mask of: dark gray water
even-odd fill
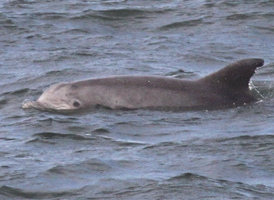
[[[274,199],[274,102],[272,98],[274,94],[273,78],[274,74],[274,2],[270,0],[212,1],[208,0],[147,1],[139,0],[117,1],[43,0],[2,0],[0,4],[0,166],[0,199],[176,199]],[[265,59],[266,67],[257,71],[253,78],[253,83],[264,98],[263,102],[232,109],[209,111],[171,112],[143,111],[116,111],[100,109],[85,113],[66,115],[21,109],[21,103],[28,98],[36,98],[49,86],[55,83],[85,79],[99,76],[128,74],[165,75],[191,79],[206,75],[234,61],[250,57],[260,57]],[[260,96],[254,89],[254,95]]]

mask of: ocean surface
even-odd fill
[[[150,200],[175,199],[189,200],[252,199],[274,199],[274,54],[274,0],[231,0],[227,1],[199,0],[57,0],[0,0],[0,188],[0,199],[6,200],[31,199],[75,200],[96,199]],[[142,110],[126,111],[98,109],[83,113],[63,114],[21,109],[21,104],[26,99],[35,99],[52,84],[112,75],[130,75],[134,74],[168,76],[185,79],[197,79],[238,60],[251,57],[265,58],[265,67],[258,69],[252,79],[252,92],[260,101],[256,103],[228,109],[179,112],[167,112]]]

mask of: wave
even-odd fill
[[[0,25],[2,25],[6,27],[7,26],[14,26],[15,25],[13,21],[13,20],[10,19],[5,15],[1,13],[0,14]]]
[[[114,20],[123,20],[134,19],[132,20],[139,19],[150,18],[155,14],[164,14],[173,10],[171,8],[161,7],[157,7],[153,6],[155,7],[141,7],[137,8],[131,7],[124,7],[115,9],[109,8],[110,9],[100,10],[88,9],[71,17],[71,19],[75,19],[75,20],[91,18],[98,19],[113,21]]]
[[[200,199],[215,198],[220,199],[218,198],[227,199],[243,199],[258,198],[258,197],[266,199],[272,199],[274,195],[273,194],[273,188],[261,185],[256,185],[248,184],[241,182],[237,182],[221,179],[215,179],[194,173],[188,172],[170,178],[164,181],[160,184],[162,189],[166,191],[171,191],[176,189],[175,196],[178,191],[187,196],[191,194],[192,199]],[[192,192],[192,189],[196,190],[194,195]]]
[[[193,26],[197,26],[201,24],[204,24],[204,22],[202,18],[199,19],[185,20],[184,21],[174,22],[171,23],[160,27],[159,30],[167,30],[180,28],[185,27]]]
[[[66,134],[51,132],[40,132],[42,133],[37,133],[33,134],[34,137],[48,140],[58,139],[62,139],[77,140],[77,141],[82,140],[94,140],[94,138],[87,137],[81,136],[83,135],[71,134]],[[32,140],[27,143],[31,142],[35,142],[37,140]]]
[[[188,173],[182,173],[184,174],[177,175],[168,179],[167,181],[171,181],[174,182],[172,181],[187,180],[208,180],[208,178],[204,176],[199,175],[194,173],[186,172]]]
[[[230,138],[227,138],[215,139],[216,142],[224,142],[237,141],[241,141],[250,143],[252,140],[253,142],[258,141],[273,141],[274,144],[274,135],[253,135],[255,136],[249,135],[243,135],[239,136]]]
[[[233,14],[226,17],[227,20],[242,20],[255,19],[256,17],[256,13],[244,13],[240,14]]]
[[[92,176],[95,174],[93,173],[98,173],[99,175],[104,172],[105,173],[113,169],[113,163],[111,164],[112,163],[108,161],[104,161],[96,158],[93,158],[80,162],[70,164],[62,165],[58,165],[51,168],[47,170],[44,174],[45,174],[49,176],[55,175],[53,176],[60,175],[68,175],[69,178],[72,174],[79,176],[82,174],[86,174],[85,176],[87,177]]]
[[[3,185],[5,186],[0,187],[0,195],[4,196],[3,200],[4,199],[10,198],[9,199],[13,198],[16,199],[20,198],[33,199],[45,199],[61,197],[69,195],[71,196],[71,192],[62,192],[64,191],[58,192],[54,192],[36,191],[26,191],[22,189],[14,187],[7,186]]]

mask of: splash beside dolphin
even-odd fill
[[[265,60],[257,58],[241,60],[229,65],[218,71],[195,81],[189,81],[172,78],[155,76],[117,76],[102,78],[98,78],[68,83],[61,83],[52,86],[48,89],[39,97],[37,101],[24,101],[21,108],[34,108],[44,110],[67,111],[71,111],[98,106],[102,106],[114,109],[142,109],[165,110],[204,109],[228,107],[237,106],[256,101],[249,93],[248,84],[257,67],[263,66]]]

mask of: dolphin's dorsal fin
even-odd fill
[[[216,85],[220,85],[218,86],[223,87],[224,85],[233,89],[239,89],[244,91],[248,91],[248,86],[250,79],[254,73],[256,68],[259,67],[263,66],[264,62],[264,60],[259,58],[251,58],[249,59],[244,59],[231,64],[220,70],[205,77],[198,80],[198,81],[202,81],[213,86]]]

